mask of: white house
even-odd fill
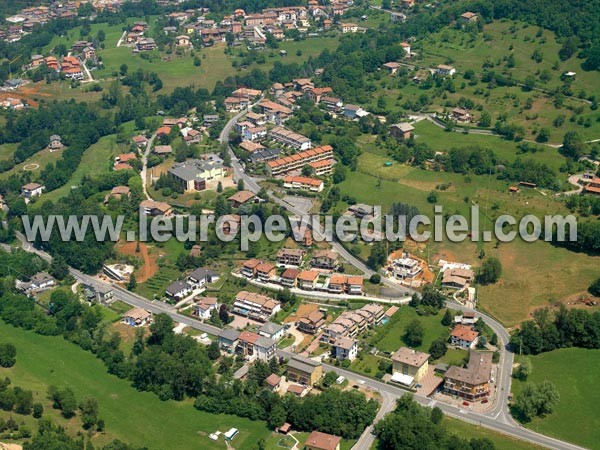
[[[203,286],[207,283],[211,283],[217,281],[219,278],[219,274],[211,269],[203,268],[198,268],[189,275],[187,279],[188,284],[191,284],[193,288],[198,288]]]
[[[55,280],[51,275],[46,272],[40,272],[32,276],[30,282],[24,282],[17,280],[16,285],[17,288],[27,293],[35,292],[47,289],[55,285],[56,284]]]
[[[285,329],[282,325],[271,322],[267,322],[261,326],[258,331],[260,335],[271,339],[275,341],[279,341],[283,337],[285,333]]]
[[[217,298],[211,297],[199,297],[193,307],[193,314],[201,319],[206,320],[210,319],[212,311],[217,309],[218,303]]]
[[[32,197],[40,196],[45,189],[45,186],[42,185],[38,183],[29,183],[21,187],[21,195],[27,199],[34,198]]]
[[[479,333],[471,328],[463,325],[456,325],[451,334],[451,344],[465,349],[471,349],[475,348],[479,337]]]
[[[142,326],[150,324],[152,320],[152,313],[149,312],[141,308],[133,308],[123,315],[123,322],[131,326]]]
[[[353,361],[357,357],[358,349],[358,342],[354,339],[347,337],[339,337],[334,341],[333,347],[336,359],[341,360],[346,360]]]
[[[193,285],[187,283],[183,281],[175,281],[170,285],[166,288],[165,292],[167,296],[179,300],[184,298],[184,297],[192,292],[194,288]]]

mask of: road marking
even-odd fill
[[[428,406],[433,408],[435,406],[437,402],[435,400],[431,400],[431,401]]]
[[[468,411],[467,411],[463,409],[459,409],[459,413],[462,414],[468,414]]]

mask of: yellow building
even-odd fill
[[[322,365],[319,363],[308,359],[293,357],[289,361],[287,367],[287,378],[289,381],[298,383],[309,386],[313,386],[320,380],[323,375]]]
[[[405,347],[402,347],[392,355],[393,367],[393,375],[392,380],[409,386],[415,383],[419,383],[427,373],[429,368],[428,363],[429,354],[421,352]]]

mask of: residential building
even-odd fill
[[[125,197],[129,198],[131,196],[131,192],[129,187],[125,186],[116,186],[114,187],[113,187],[110,193],[105,196],[104,202],[106,205],[110,199],[114,198],[120,200]]]
[[[257,271],[256,269],[261,263],[262,265],[262,261],[258,259],[251,259],[249,260],[244,262],[240,271],[242,275],[243,275],[249,278],[253,278],[257,275]]]
[[[329,145],[325,145],[284,157],[273,160],[267,162],[267,169],[272,176],[280,175],[291,171],[300,169],[307,164],[309,164],[325,160],[329,160],[333,158],[333,148]]]
[[[172,216],[173,212],[173,208],[168,204],[164,202],[160,202],[151,200],[145,200],[140,203],[140,209],[142,213],[147,215],[154,216],[163,216],[168,217]]]
[[[289,249],[283,248],[278,251],[277,255],[276,260],[278,264],[295,266],[299,266],[301,265],[306,254],[306,251],[302,249]]]
[[[278,392],[281,386],[281,377],[275,374],[270,374],[265,380],[266,385],[267,385],[272,392]]]
[[[137,47],[138,51],[150,51],[154,50],[158,47],[157,46],[153,38],[142,38],[137,41]]]
[[[473,401],[481,400],[489,395],[490,389],[490,382],[492,371],[492,362],[493,354],[490,352],[479,352],[471,351],[469,357],[467,368],[452,366],[446,371],[444,378],[444,391],[449,394],[453,395]]]
[[[410,386],[414,383],[418,383],[427,375],[429,366],[428,362],[430,355],[426,353],[417,351],[406,347],[402,347],[394,353],[391,358],[393,363],[393,375],[392,380],[405,385]]]
[[[283,186],[288,189],[303,190],[314,192],[321,192],[324,187],[324,181],[314,178],[299,176],[286,176],[283,181],[284,181]]]
[[[292,268],[287,268],[282,274],[280,278],[280,284],[285,287],[292,288],[296,286],[297,279],[300,272],[298,269]]]
[[[161,156],[168,155],[172,154],[173,150],[171,145],[157,145],[153,148],[152,152],[157,155]]]
[[[289,384],[286,392],[292,394],[297,397],[300,398],[304,397],[308,392],[309,390],[306,386],[302,385],[293,384]]]
[[[219,121],[221,117],[217,114],[205,114],[203,117],[203,124],[205,127],[209,127],[213,125]]]
[[[358,203],[348,207],[348,213],[359,219],[368,219],[374,217],[377,213],[374,206],[360,203]]]
[[[474,280],[474,273],[471,269],[457,268],[450,268],[443,271],[442,286],[447,287],[461,289],[465,288],[468,285]]]
[[[289,118],[292,114],[292,110],[287,107],[274,102],[270,100],[263,99],[258,103],[258,107],[261,111],[264,116],[266,121],[274,124],[279,125]]]
[[[453,66],[445,65],[442,64],[437,66],[436,71],[437,74],[443,76],[451,76],[455,75],[456,71],[456,70]]]
[[[363,277],[359,275],[360,276],[348,276],[346,280],[345,286],[346,292],[350,295],[361,295],[363,291],[363,287],[364,281]]]
[[[29,183],[22,186],[21,189],[21,196],[27,199],[30,199],[41,195],[46,187],[38,183]]]
[[[329,270],[334,270],[338,267],[337,253],[331,250],[315,250],[312,255],[311,266],[315,268]]]
[[[423,271],[423,269],[417,260],[409,257],[405,255],[404,257],[393,260],[391,266],[393,273],[396,278],[405,279],[411,279],[415,277]]]
[[[412,54],[411,53],[411,47],[409,43],[405,42],[401,42],[400,45],[406,53],[408,55]]]
[[[328,292],[336,294],[340,294],[344,292],[344,288],[346,280],[346,276],[342,274],[333,273],[329,279],[328,288],[327,287]]]
[[[304,333],[314,335],[318,333],[325,323],[325,314],[318,310],[316,310],[303,317],[298,320],[297,325],[298,330]]]
[[[340,446],[341,438],[336,436],[321,432],[317,431],[313,431],[308,437],[303,447],[307,450],[340,450]]]
[[[186,192],[195,191],[201,191],[207,189],[207,182],[221,179],[227,175],[227,169],[224,165],[222,160],[217,156],[213,154],[205,155],[203,159],[194,159],[179,163],[175,163],[168,173]]]
[[[265,138],[267,135],[267,128],[264,126],[257,126],[255,127],[248,127],[243,130],[242,135],[244,139],[249,141],[253,141]]]
[[[180,35],[175,38],[175,45],[179,47],[182,47],[189,48],[193,47],[190,37],[187,35]]]
[[[479,337],[479,333],[471,328],[463,325],[456,325],[451,333],[451,344],[460,347],[464,349],[470,349],[474,348],[477,343]]]
[[[182,299],[192,292],[194,288],[193,286],[184,281],[175,281],[166,288],[165,293],[168,297],[178,300]]]
[[[249,331],[243,331],[238,338],[238,344],[235,349],[235,353],[245,356],[247,359],[252,360],[258,359],[266,363],[276,355],[276,342],[273,340]]]
[[[284,127],[279,126],[274,128],[270,131],[269,135],[271,139],[298,150],[306,150],[311,148],[312,144],[311,140],[307,137],[303,135],[284,128]]]
[[[477,22],[478,18],[478,14],[471,12],[466,12],[462,14],[461,13],[460,19],[462,22],[467,23],[472,23]]]
[[[354,23],[342,23],[341,26],[342,33],[346,34],[347,33],[356,33],[358,30],[358,25]]]
[[[275,341],[279,341],[283,337],[285,333],[285,329],[283,325],[278,324],[271,322],[266,322],[259,328],[258,333],[262,336],[271,339]]]
[[[600,177],[593,177],[590,181],[586,183],[583,189],[583,193],[587,193],[596,195],[600,195]]]
[[[197,268],[187,277],[187,282],[196,288],[202,287],[207,283],[211,283],[217,281],[219,278],[219,273],[207,268]]]
[[[396,62],[390,62],[383,64],[383,67],[389,71],[392,75],[395,75],[397,72],[400,66],[400,64]]]
[[[329,159],[311,162],[309,164],[313,170],[315,175],[320,176],[324,176],[329,175],[332,173],[335,162],[336,161],[332,158]]]
[[[51,135],[49,139],[49,144],[48,146],[49,150],[59,150],[63,148],[64,146],[62,142],[61,136],[57,135]]]
[[[256,266],[256,276],[260,281],[265,282],[269,282],[273,280],[276,276],[276,266],[269,262],[264,262]]]
[[[147,144],[148,140],[145,135],[137,135],[132,138],[133,143],[139,148],[145,148]]]
[[[340,337],[335,340],[333,347],[333,353],[336,359],[341,361],[346,360],[352,361],[356,358],[358,351],[358,341],[355,339],[347,337]]]
[[[299,288],[305,290],[314,290],[319,276],[319,272],[314,270],[309,270],[307,271],[303,271],[298,275],[297,279],[297,283]]]
[[[237,192],[228,198],[228,200],[232,205],[233,207],[237,208],[244,204],[249,203],[253,203],[256,199],[256,195],[252,192],[247,190],[243,190]]]
[[[45,272],[39,272],[31,277],[30,282],[23,282],[18,279],[15,283],[16,288],[26,293],[33,293],[37,292],[42,291],[56,285],[56,281],[49,273]]]
[[[230,328],[224,328],[218,336],[218,340],[219,348],[224,351],[230,354],[233,354],[238,344],[239,337],[241,333],[237,330]]]
[[[141,308],[133,308],[124,314],[123,318],[123,322],[128,325],[137,327],[142,326],[149,325],[152,321],[152,313]]]
[[[233,312],[239,315],[260,321],[265,322],[272,316],[281,310],[281,303],[278,301],[267,296],[246,291],[240,291],[236,296],[233,306]]]
[[[193,306],[193,314],[201,319],[206,320],[211,318],[212,311],[216,311],[218,303],[218,299],[214,297],[198,297],[196,301]]]
[[[398,139],[409,139],[415,128],[409,123],[404,122],[402,123],[398,123],[391,126],[390,125],[389,134]]]
[[[296,356],[292,356],[287,365],[287,379],[292,382],[298,383],[307,386],[313,386],[320,380],[323,375],[323,369],[321,363],[319,363],[309,359]]]
[[[469,111],[463,108],[460,108],[456,107],[458,108],[453,108],[451,115],[452,119],[457,122],[470,122],[471,118],[471,115]]]

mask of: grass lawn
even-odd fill
[[[534,450],[543,448],[525,441],[513,438],[494,431],[459,420],[451,417],[445,416],[443,422],[444,426],[452,433],[460,436],[466,439],[481,439],[486,438],[492,441],[497,449],[502,450]]]
[[[46,398],[47,386],[71,387],[79,400],[91,395],[99,401],[100,417],[106,421],[106,434],[94,438],[94,445],[101,445],[112,439],[117,438],[132,445],[152,449],[176,448],[181,449],[199,448],[213,450],[222,449],[225,443],[211,441],[207,435],[217,430],[223,432],[232,427],[238,428],[241,434],[232,442],[236,449],[247,450],[256,448],[258,440],[267,437],[269,433],[264,422],[248,420],[226,415],[214,415],[194,410],[191,400],[180,402],[170,401],[162,402],[154,394],[136,391],[128,382],[108,374],[104,365],[96,357],[59,337],[44,337],[0,322],[0,340],[13,343],[17,349],[17,363],[12,369],[0,369],[0,377],[9,376],[14,384],[33,391],[35,401],[43,401],[46,415],[67,428],[72,435],[81,430],[79,420],[62,420],[56,411],[52,410],[50,401]],[[0,417],[6,420],[10,413],[0,412]]]
[[[382,351],[393,353],[401,347],[407,345],[404,341],[404,337],[406,326],[416,318],[422,324],[425,330],[423,341],[416,349],[422,351],[427,351],[432,341],[440,337],[449,337],[449,329],[441,324],[445,310],[441,310],[438,315],[423,316],[419,316],[414,308],[404,306],[399,309],[388,323],[376,329],[372,344]]]
[[[296,442],[291,436],[286,436],[276,433],[272,433],[266,440],[265,450],[291,450]],[[307,432],[294,432],[293,435],[299,443],[297,448],[301,449],[304,448],[304,444],[309,435]],[[349,440],[343,439],[340,444],[340,450],[350,450],[355,442]]]
[[[433,207],[426,198],[434,189],[444,213],[461,214],[470,219],[470,208],[473,203],[480,206],[480,228],[490,230],[492,221],[504,214],[510,214],[518,220],[529,213],[541,218],[546,215],[569,214],[563,203],[548,195],[542,195],[539,191],[523,189],[518,195],[512,195],[507,192],[510,182],[498,180],[494,177],[428,171],[395,163],[390,167],[385,167],[384,163],[389,160],[368,137],[362,136],[358,143],[364,151],[359,158],[357,172],[347,172],[346,180],[339,184],[342,195],[347,194],[360,202],[381,206],[385,214],[393,202],[403,202],[416,206],[422,214],[433,216]],[[510,243],[502,243],[496,248],[495,241],[484,245],[487,256],[497,256],[501,261],[504,270],[500,281],[493,285],[479,287],[479,306],[496,317],[506,325],[512,326],[528,318],[532,309],[566,299],[570,295],[583,293],[597,276],[600,257],[574,253],[544,242],[526,243],[518,239]],[[440,259],[463,262],[477,267],[482,263],[478,256],[481,244],[467,241],[456,244],[445,239],[441,242],[430,241],[427,246],[420,246],[417,255],[435,264]],[[548,149],[531,157],[545,159],[550,157],[554,150]],[[370,251],[369,246],[360,246],[362,259],[366,259]],[[343,201],[335,206],[336,211],[343,212],[347,206]],[[442,135],[470,138],[475,136],[445,133],[440,129]],[[436,135],[433,124],[420,124]],[[446,190],[435,190],[441,184],[449,186]]]
[[[0,145],[0,160],[6,160],[12,158],[13,154],[17,147],[17,143],[7,143]]]
[[[596,389],[600,381],[600,350],[591,350],[575,348],[557,350],[530,357],[533,368],[532,374],[528,378],[527,382],[539,383],[545,380],[551,381],[558,389],[560,396],[560,400],[553,413],[544,418],[536,418],[526,425],[529,429],[590,448],[600,448],[600,417],[598,413],[598,406],[600,402],[600,390]],[[518,393],[525,383],[514,379],[513,384],[513,394]]]

